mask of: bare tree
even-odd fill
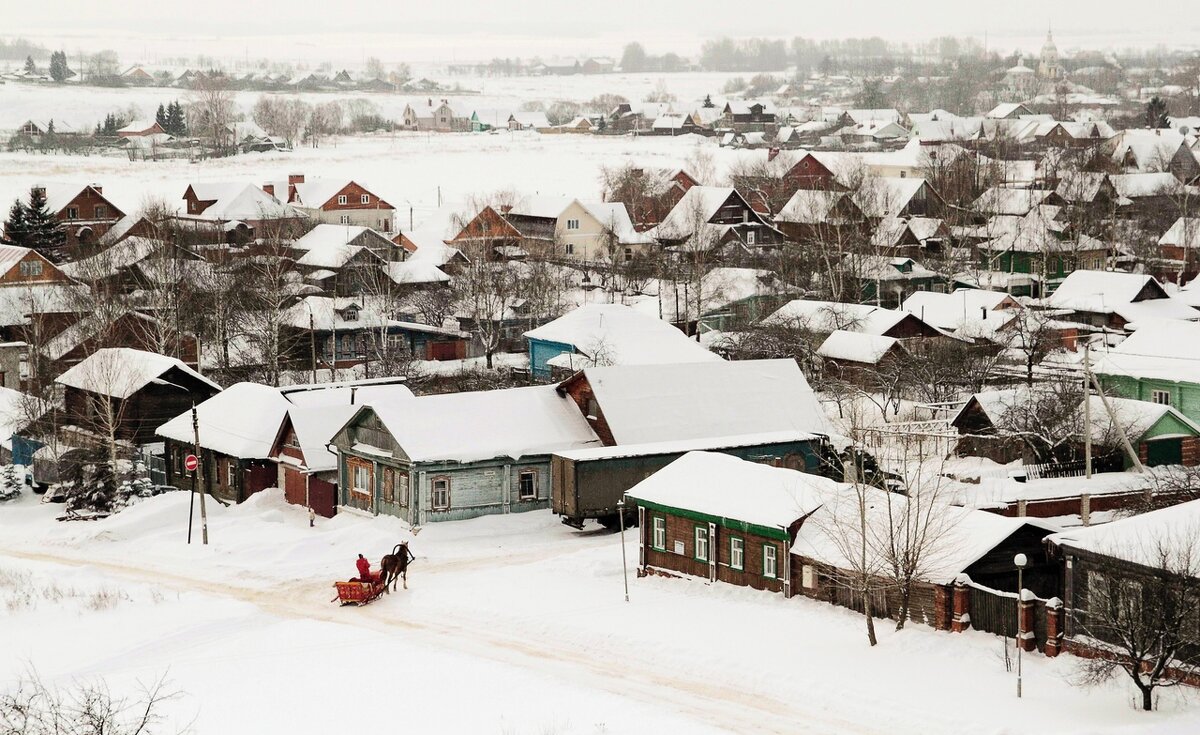
[[[312,107],[296,96],[265,95],[259,97],[253,108],[252,114],[254,121],[268,133],[283,138],[290,147],[300,139],[301,133],[312,118]]]
[[[1080,659],[1081,680],[1089,685],[1105,682],[1117,671],[1125,672],[1140,692],[1142,710],[1152,710],[1155,689],[1181,684],[1180,675],[1200,664],[1200,641],[1197,634],[1197,607],[1200,602],[1200,529],[1184,527],[1154,538],[1145,537],[1140,549],[1114,548],[1106,556],[1115,560],[1134,558],[1139,560],[1136,564],[1104,563],[1086,573],[1086,605],[1073,611],[1078,632],[1086,636],[1094,650],[1094,657]]]
[[[235,106],[233,93],[223,77],[212,75],[204,75],[197,78],[195,85],[189,95],[189,103],[187,109],[189,130],[198,135],[212,140],[214,147],[220,152],[228,151],[232,137],[230,125],[234,120]]]
[[[170,690],[164,677],[145,687],[133,698],[114,696],[102,681],[77,683],[67,690],[51,688],[35,672],[24,677],[8,692],[0,696],[0,735],[151,735],[162,730],[165,720],[162,710],[168,702],[180,696],[179,692]]]

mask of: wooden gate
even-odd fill
[[[1015,637],[1017,623],[1017,599],[1015,593],[1005,593],[975,585],[970,585],[970,620],[972,628],[1007,637]]]
[[[314,511],[324,517],[332,517],[336,514],[337,494],[337,488],[335,484],[309,476],[309,500]]]

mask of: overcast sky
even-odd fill
[[[652,52],[675,51],[694,54],[703,39],[727,35],[828,38],[877,35],[896,40],[922,40],[946,34],[988,37],[989,46],[1006,51],[1036,47],[1051,24],[1061,48],[1196,45],[1200,36],[1200,21],[1183,0],[1139,0],[1135,3],[1115,0],[928,0],[815,3],[792,0],[761,2],[634,0],[516,0],[505,3],[494,0],[354,0],[343,3],[306,0],[156,0],[146,3],[71,0],[48,2],[0,0],[0,34],[30,36],[46,44],[89,49],[108,45],[141,46],[147,54],[216,50],[218,54],[298,57],[320,49],[344,57],[371,54],[394,60],[466,60],[501,55],[616,54],[626,40],[639,40]]]

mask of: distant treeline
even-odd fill
[[[12,60],[23,61],[30,56],[36,59],[48,58],[50,54],[49,50],[45,47],[22,38],[16,38],[9,40],[0,38],[0,60]]]

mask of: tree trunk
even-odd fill
[[[1153,708],[1152,696],[1153,692],[1153,687],[1149,685],[1143,685],[1139,683],[1138,685],[1142,695],[1142,709],[1145,711],[1151,711]]]
[[[911,582],[906,581],[902,586],[901,591],[901,601],[898,614],[898,618],[895,629],[898,631],[903,629],[906,621],[909,615],[909,611],[911,594]]]
[[[867,633],[869,642],[872,647],[877,645],[877,641],[873,619],[871,602],[869,590],[865,584],[863,588],[864,606],[864,612],[866,620]]]
[[[486,364],[486,368],[490,370],[493,368],[493,351],[489,350],[485,352]]]

